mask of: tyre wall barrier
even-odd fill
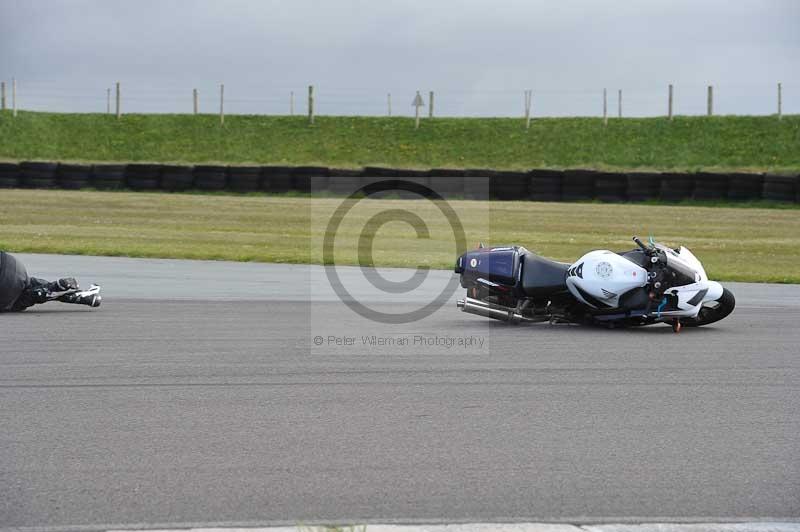
[[[445,198],[551,201],[598,200],[610,202],[659,200],[678,201],[691,199],[745,201],[762,199],[785,202],[800,202],[800,175],[788,175],[735,173],[611,172],[576,169],[560,170],[500,171],[489,169],[446,169],[416,170],[381,167],[366,167],[362,169],[347,169],[316,166],[250,166],[130,164],[74,164],[47,162],[0,163],[0,188],[49,188],[78,189],[90,187],[103,190],[126,189],[141,191],[183,191],[187,190],[249,192],[325,192],[335,195],[347,195],[367,183],[379,180],[412,182],[429,187]],[[417,197],[416,193],[400,191],[377,196],[410,198]]]
[[[59,188],[75,190],[88,187],[90,185],[92,174],[92,166],[90,165],[59,164],[56,171],[57,185]]]
[[[57,163],[39,162],[23,162],[19,164],[20,176],[19,182],[20,186],[27,188],[54,188],[57,182],[56,179]]]
[[[127,169],[126,165],[104,164],[93,165],[90,185],[94,188],[104,190],[113,190],[125,188],[126,183],[125,179]]]
[[[0,188],[14,188],[19,186],[19,165],[15,163],[0,163]]]

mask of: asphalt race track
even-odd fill
[[[284,524],[323,522],[439,522],[546,521],[579,522],[800,520],[800,286],[728,284],[738,298],[735,314],[715,326],[674,333],[667,326],[615,331],[549,324],[512,326],[461,313],[450,303],[422,321],[396,326],[364,320],[339,301],[318,267],[21,255],[31,274],[53,278],[67,273],[104,284],[104,306],[97,310],[54,303],[20,314],[0,314],[0,529],[103,529],[111,527]],[[355,269],[342,270],[354,298],[389,313],[419,308],[420,292],[379,297]],[[432,280],[447,281],[448,272],[434,272]]]

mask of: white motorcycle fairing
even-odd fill
[[[647,271],[643,268],[624,257],[608,250],[595,250],[584,255],[569,268],[566,281],[567,287],[574,297],[583,303],[593,308],[615,308],[619,306],[619,297],[631,290],[645,286],[648,279]]]
[[[576,299],[595,309],[611,310],[619,307],[620,297],[629,291],[647,286],[648,272],[637,264],[618,254],[607,250],[597,250],[588,253],[575,262],[568,270],[566,282],[568,289]],[[656,318],[696,317],[704,304],[714,302],[722,296],[723,288],[719,283],[709,280],[700,262],[687,248],[681,247],[677,252],[664,246],[657,246],[666,253],[669,267],[680,273],[687,283],[683,285],[670,287],[665,293],[678,299],[672,310],[662,310],[667,300],[654,303],[649,315]]]
[[[695,283],[672,287],[665,292],[678,297],[678,310],[664,312],[660,315],[674,317],[696,317],[704,304],[716,302],[722,296],[723,288],[720,283],[708,280],[707,275],[701,263],[690,250],[681,246],[676,253],[673,249],[659,245],[658,247],[666,252],[669,266],[694,273]]]

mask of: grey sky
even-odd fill
[[[667,84],[676,84],[676,112],[693,115],[705,112],[705,85],[716,85],[715,110],[722,114],[768,114],[776,111],[776,82],[784,82],[784,112],[800,112],[800,2],[794,0],[528,1],[418,0],[260,0],[129,0],[0,0],[0,79],[19,79],[21,107],[65,110],[105,110],[105,88],[122,81],[126,111],[189,112],[192,87],[200,89],[202,110],[214,111],[218,83],[225,81],[228,112],[287,113],[290,90],[296,92],[297,112],[305,111],[304,94],[308,83],[317,85],[319,111],[330,114],[385,114],[387,92],[392,92],[394,114],[410,114],[414,90],[436,90],[440,115],[521,115],[524,89],[534,89],[534,115],[598,115],[602,110],[602,88],[609,88],[609,113],[616,114],[616,90],[623,89],[625,115],[652,115],[665,113]]]

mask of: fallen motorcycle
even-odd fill
[[[633,326],[667,323],[678,333],[683,326],[693,327],[711,324],[728,316],[735,307],[735,296],[719,283],[709,280],[700,261],[685,247],[673,249],[652,240],[646,245],[638,237],[632,237],[638,248],[620,253],[604,250],[591,251],[572,264],[554,261],[540,256],[520,246],[480,248],[460,255],[454,271],[460,275],[461,286],[467,289],[467,296],[456,304],[464,312],[513,323],[527,322],[576,323],[604,325],[608,327]]]
[[[69,277],[60,279],[56,281],[49,281],[29,276],[25,267],[20,260],[8,253],[0,251],[0,312],[18,312],[35,305],[52,301],[96,307],[100,306],[102,300],[100,287],[94,284],[85,290],[81,289],[75,279]]]

